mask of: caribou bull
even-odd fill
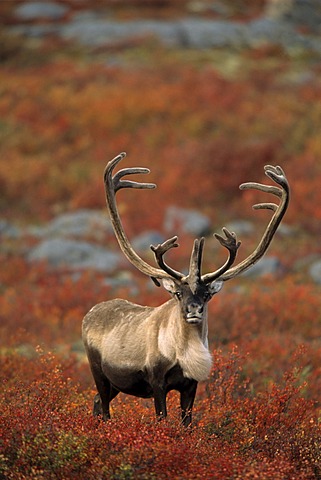
[[[265,165],[265,174],[279,186],[273,186],[251,182],[242,184],[241,189],[255,189],[275,195],[280,199],[279,204],[265,203],[254,205],[254,209],[271,209],[274,213],[256,249],[244,260],[233,266],[240,244],[235,235],[223,227],[223,235],[214,234],[219,243],[228,250],[228,257],[224,265],[211,273],[201,274],[201,268],[204,238],[195,240],[191,256],[188,274],[180,273],[166,264],[163,257],[168,250],[178,246],[176,236],[157,246],[151,246],[158,268],[148,264],[134,251],[124,231],[117,208],[115,198],[116,192],[123,188],[151,189],[157,186],[153,184],[122,180],[125,175],[150,173],[147,168],[126,168],[113,175],[114,168],[126,155],[122,153],[107,164],[104,177],[107,205],[116,237],[125,256],[140,272],[152,278],[156,285],[162,285],[170,294],[172,298],[158,307],[141,306],[120,298],[100,303],[88,312],[83,321],[83,339],[93,377],[98,391],[94,401],[94,415],[101,415],[105,421],[110,418],[109,402],[120,392],[144,398],[153,398],[157,417],[162,418],[167,416],[166,396],[169,391],[176,390],[180,393],[182,424],[187,427],[191,422],[193,405],[198,382],[208,378],[212,363],[208,345],[207,305],[212,296],[219,292],[224,282],[240,274],[249,268],[264,255],[286,211],[289,200],[289,185],[281,167]]]

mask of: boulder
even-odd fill
[[[82,209],[73,212],[69,212],[59,215],[45,225],[40,227],[32,227],[29,229],[29,233],[35,236],[42,237],[72,237],[83,238],[90,237],[98,240],[102,240],[108,236],[113,234],[113,230],[108,216],[107,211],[92,210],[86,209]]]
[[[318,259],[312,263],[309,269],[309,273],[314,282],[320,285],[321,285],[321,259]]]
[[[244,31],[244,26],[238,22],[234,22],[221,20],[208,20],[192,18],[193,19],[185,19],[178,22],[177,28],[180,35],[180,45],[182,46],[194,48],[209,48],[214,47],[219,48],[229,46],[237,46],[243,43]]]
[[[226,224],[226,228],[230,231],[235,233],[236,234],[238,238],[243,238],[241,237],[252,235],[255,231],[253,223],[249,221],[245,220],[235,220]]]
[[[42,261],[46,262],[53,268],[64,268],[74,270],[85,270],[92,269],[108,273],[114,271],[121,266],[122,260],[122,256],[119,254],[91,243],[87,242],[73,240],[60,238],[45,239],[27,253],[27,260],[30,262],[37,262]]]
[[[296,26],[302,26],[307,28],[316,33],[321,33],[321,0],[268,0],[266,6],[265,12],[268,17],[290,23]]]
[[[83,12],[75,15],[67,22],[58,22],[29,24],[23,23],[22,18],[19,25],[11,26],[10,31],[16,34],[40,38],[49,34],[54,34],[68,41],[76,41],[85,46],[92,47],[111,45],[116,45],[121,42],[136,38],[141,38],[152,36],[168,46],[204,49],[209,48],[234,47],[240,48],[249,47],[256,47],[266,43],[278,44],[287,49],[292,50],[297,48],[321,52],[321,43],[320,38],[301,34],[296,30],[294,24],[275,18],[270,14],[246,23],[222,20],[210,20],[195,17],[191,18],[187,17],[177,20],[156,20],[152,19],[120,21],[111,19],[88,12]],[[42,2],[34,2],[27,4],[22,4],[19,8],[34,4],[42,4]],[[48,5],[54,4],[54,2],[47,2],[44,4],[49,11]]]
[[[51,1],[32,1],[22,3],[15,8],[14,13],[17,20],[24,21],[34,21],[39,20],[44,18],[52,21],[62,19],[68,11],[70,9],[65,5]]]
[[[265,256],[250,268],[242,274],[245,277],[262,277],[268,275],[277,275],[283,272],[283,267],[280,261],[277,257],[273,256]]]
[[[148,36],[155,36],[168,45],[177,45],[179,42],[179,34],[176,23],[171,21],[139,20],[123,22],[113,21],[107,19],[82,16],[77,16],[69,23],[61,27],[61,34],[64,39],[71,40],[75,40],[87,46],[111,45],[129,38]]]
[[[286,48],[286,47],[291,48],[291,46],[300,45],[304,43],[303,37],[295,32],[295,29],[289,24],[283,23],[273,19],[265,17],[262,17],[249,22],[244,31],[245,43],[252,47],[256,47],[265,44],[276,44],[281,45]]]
[[[21,232],[19,228],[5,220],[0,220],[0,236],[2,236],[8,238],[17,238],[21,236]]]
[[[135,250],[139,251],[143,251],[150,250],[150,246],[152,245],[156,246],[156,245],[161,243],[165,240],[164,236],[157,231],[147,231],[133,238],[131,242],[132,245]]]
[[[188,209],[181,208],[176,206],[170,206],[167,210],[165,214],[164,225],[164,230],[174,235],[177,233],[185,233],[194,236],[205,236],[210,233],[211,225],[210,219],[205,215],[196,210]]]
[[[104,279],[104,284],[112,289],[126,288],[130,293],[132,295],[138,296],[140,292],[140,289],[132,273],[126,270],[122,270],[114,276],[109,276]]]

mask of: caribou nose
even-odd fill
[[[196,304],[192,304],[192,308],[196,311],[200,313],[204,312],[203,311],[203,305],[198,304],[194,303]]]
[[[202,315],[203,311],[203,306],[199,304],[195,303],[191,303],[188,308],[188,317],[192,317],[194,316],[198,317],[198,316]]]

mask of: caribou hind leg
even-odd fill
[[[113,387],[108,379],[104,374],[101,368],[100,358],[98,358],[91,352],[88,356],[90,366],[92,373],[96,386],[98,393],[94,398],[93,411],[93,415],[96,416],[102,415],[104,421],[110,419],[110,410],[109,405],[112,399],[120,392]]]
[[[112,386],[107,378],[103,376],[98,377],[93,374],[98,392],[99,393],[95,395],[94,400],[93,415],[96,416],[102,415],[104,421],[110,419],[110,410],[109,405],[112,399],[116,397],[119,392],[115,389]]]
[[[102,401],[99,393],[96,394],[94,398],[93,407],[93,415],[96,416],[103,416],[104,421],[105,420],[110,419],[110,412],[109,405],[113,398],[114,398],[118,395],[119,391],[115,389],[111,386],[108,405],[108,408],[103,409]],[[107,415],[104,414],[104,409],[106,413],[107,411]]]

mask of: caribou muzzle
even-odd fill
[[[192,324],[198,324],[202,322],[204,317],[204,306],[200,304],[194,304],[196,303],[188,305],[186,316],[185,318],[186,318],[187,323]]]

